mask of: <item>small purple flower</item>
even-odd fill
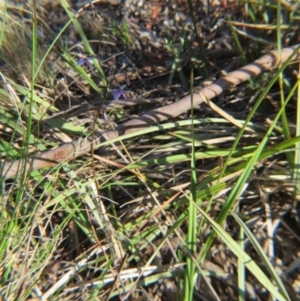
[[[107,113],[106,115],[106,111],[105,110],[103,114],[104,120],[107,122],[105,123],[109,123],[109,119]]]
[[[127,85],[125,84],[126,85],[122,85],[118,88],[114,89],[112,89],[112,92],[111,90],[114,100],[118,100],[121,96],[125,99],[127,99],[126,91],[124,91],[124,90]]]
[[[93,58],[81,58],[77,61],[77,65],[81,66],[85,64],[90,67],[94,66],[93,65]]]

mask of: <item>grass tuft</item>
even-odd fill
[[[4,300],[202,300],[296,300],[299,293],[299,175],[299,104],[300,94],[299,62],[293,58],[299,56],[298,1],[253,2],[248,0],[205,3],[190,1],[136,1],[132,7],[129,1],[91,1],[85,5],[65,0],[59,2],[37,1],[21,3],[13,0],[0,3],[0,159],[0,298]],[[229,82],[233,72],[272,50],[278,54],[277,67],[262,73],[264,66],[256,66],[260,71],[246,82],[239,78],[239,85],[224,89],[215,83]],[[191,95],[189,104],[177,118],[170,104],[183,105],[186,95]],[[220,90],[213,99],[205,99],[206,92]],[[294,46],[293,54],[286,59],[285,48]],[[195,106],[200,96],[202,104]]]

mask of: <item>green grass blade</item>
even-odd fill
[[[239,217],[235,212],[231,212],[232,215],[238,223],[243,231],[244,231],[251,242],[255,249],[267,268],[268,271],[272,278],[280,289],[280,293],[287,299],[285,300],[290,300],[289,296],[281,280],[272,264],[266,255],[264,251],[257,240],[253,234],[245,224]]]
[[[192,138],[191,161],[191,191],[189,204],[188,211],[188,221],[187,246],[189,253],[193,257],[196,250],[196,235],[197,231],[196,216],[196,209],[194,205],[196,200],[197,178],[196,168],[195,145],[195,141],[194,136],[195,138],[193,119],[192,117]],[[185,290],[185,299],[183,300],[189,301],[193,300],[194,287],[195,277],[195,267],[194,258],[187,256],[186,262],[185,285],[184,284]],[[193,95],[193,72],[191,75],[191,95]],[[191,97],[191,114],[193,117],[193,97]]]
[[[225,243],[230,249],[239,259],[247,268],[260,283],[274,296],[281,301],[286,301],[287,299],[280,293],[279,293],[277,289],[272,283],[268,277],[260,268],[249,255],[245,253],[237,242],[231,238],[229,234],[224,231],[220,225],[216,222],[203,210],[195,204],[197,207],[198,211],[202,214],[212,227],[215,232]]]
[[[65,0],[60,0],[61,3],[69,17],[72,21],[83,42],[85,48],[89,55],[94,55],[93,49],[92,49],[86,36],[80,24],[76,18],[75,18],[73,13],[68,9],[69,5],[67,1]],[[94,59],[93,61],[101,79],[102,83],[107,87],[108,85],[104,72],[101,67],[97,59]]]

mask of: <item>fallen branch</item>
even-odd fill
[[[191,109],[191,94],[176,102],[150,111],[137,118],[133,119],[117,126],[114,130],[110,130],[102,133],[98,136],[95,135],[95,139],[79,139],[43,153],[35,155],[27,160],[18,160],[11,163],[8,162],[4,163],[1,173],[4,179],[8,179],[17,175],[18,171],[22,170],[26,163],[26,171],[39,169],[54,166],[63,161],[69,161],[89,152],[93,142],[95,150],[98,146],[100,141],[113,139],[124,134],[135,132],[152,125],[157,124],[169,119],[174,118]],[[209,100],[219,95],[226,90],[246,81],[250,78],[258,75],[285,62],[294,54],[292,61],[300,60],[300,51],[294,52],[300,45],[295,46],[282,49],[280,62],[277,51],[272,51],[250,64],[230,73],[225,77],[220,78],[213,83],[192,96],[194,107],[198,107],[203,101],[202,96]]]

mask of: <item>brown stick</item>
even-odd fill
[[[18,160],[11,163],[5,163],[3,167],[2,175],[5,180],[15,176],[25,163],[27,172],[30,168],[34,170],[57,165],[64,160],[69,161],[90,151],[92,142],[95,150],[101,138],[95,137],[94,142],[90,139],[79,139],[43,153],[34,156],[26,161],[22,160]],[[224,91],[241,83],[246,81],[251,77],[256,76],[265,71],[278,66],[286,61],[300,45],[295,46],[282,49],[280,62],[277,51],[272,51],[250,64],[230,73],[225,77],[220,78],[212,84],[201,90],[200,93],[209,100],[219,95]],[[113,130],[106,131],[101,134],[102,138],[109,140],[113,139],[121,135],[131,133],[150,126],[178,116],[183,113],[191,109],[191,95],[188,95],[177,102],[149,111],[140,117],[128,121],[118,126]],[[198,106],[203,102],[200,94],[196,93],[192,95],[194,108]],[[300,59],[300,51],[298,50],[291,61],[295,61]]]

